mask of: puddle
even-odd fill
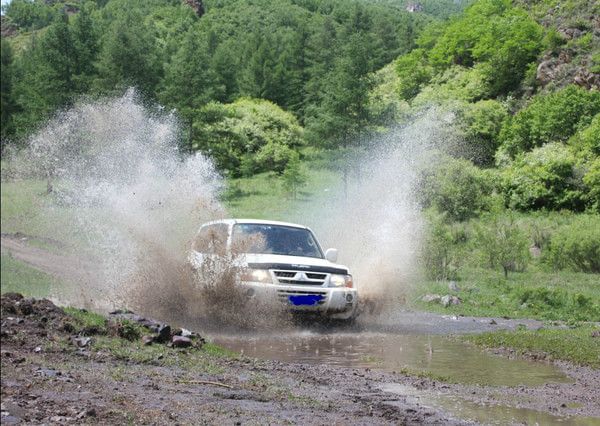
[[[399,384],[386,384],[380,388],[384,391],[406,396],[407,399],[425,406],[443,409],[455,417],[488,425],[506,425],[511,424],[546,425],[598,426],[600,419],[587,417],[570,417],[554,416],[550,414],[530,409],[512,407],[505,405],[494,405],[474,402],[461,397],[417,389],[411,386]],[[389,402],[393,406],[393,401]]]
[[[402,368],[446,377],[452,381],[463,383],[473,383],[496,386],[535,386],[552,382],[571,382],[567,376],[551,364],[522,360],[513,360],[487,353],[467,344],[440,336],[400,335],[377,333],[345,333],[332,335],[307,332],[301,332],[282,335],[262,335],[237,337],[221,336],[214,338],[214,342],[231,350],[239,352],[251,357],[291,362],[316,363],[350,367],[367,367],[399,372]]]

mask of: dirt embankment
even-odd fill
[[[263,361],[223,354],[212,354],[210,348],[172,348],[161,345],[147,346],[110,336],[96,336],[89,329],[82,334],[91,334],[91,341],[83,345],[72,334],[78,331],[67,325],[74,321],[49,301],[24,299],[14,295],[2,297],[2,380],[2,424],[18,423],[35,424],[45,423],[154,424],[178,423],[183,424],[268,424],[405,424],[462,424],[437,411],[380,390],[379,385],[390,380],[389,374],[370,371]],[[399,374],[395,379],[410,380]]]

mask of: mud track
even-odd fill
[[[93,342],[89,348],[81,349],[70,343],[70,334],[62,328],[60,316],[54,321],[52,315],[6,315],[3,309],[1,367],[2,423],[49,424],[91,423],[96,424],[451,424],[469,424],[437,406],[424,403],[409,392],[393,391],[394,386],[459,397],[489,408],[505,405],[536,411],[573,420],[583,419],[583,424],[598,424],[600,415],[600,371],[563,364],[558,365],[571,379],[571,383],[555,383],[534,387],[502,387],[454,384],[397,372],[314,364],[291,363],[240,357],[206,355],[205,361],[199,365],[188,362],[187,350],[172,350],[150,360],[140,361],[132,353],[107,351],[97,348]],[[30,237],[2,235],[2,251],[40,270],[66,280],[78,281],[88,266],[85,262],[29,245]],[[371,329],[389,332],[415,331],[425,333],[471,332],[491,329],[489,319],[453,317],[423,313],[403,312],[383,323],[367,325]],[[497,327],[511,328],[524,321],[498,321]],[[410,325],[398,325],[398,320],[412,318]],[[536,327],[538,322],[532,321],[527,326]]]

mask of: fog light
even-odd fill
[[[246,292],[246,296],[250,298],[250,297],[254,296],[255,292],[256,291],[252,288],[248,288]]]
[[[347,294],[346,297],[347,302],[352,302],[353,300],[353,295],[351,294]]]

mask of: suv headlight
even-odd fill
[[[241,281],[250,282],[272,283],[272,279],[270,274],[268,270],[264,269],[246,269],[241,275]]]
[[[330,277],[330,286],[333,287],[343,287],[352,288],[353,286],[353,280],[351,275],[332,274]]]

